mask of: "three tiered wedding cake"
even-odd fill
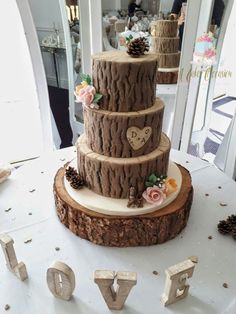
[[[55,178],[54,189],[57,211],[60,220],[76,234],[97,244],[112,246],[129,246],[148,245],[161,243],[176,236],[186,225],[191,205],[193,192],[190,176],[186,169],[169,161],[170,143],[168,138],[162,131],[162,123],[164,108],[164,104],[156,95],[156,83],[157,59],[155,55],[149,53],[138,58],[132,58],[124,52],[118,51],[98,53],[92,57],[92,83],[82,85],[77,91],[78,96],[83,100],[84,111],[85,133],[77,140],[77,158],[68,166],[77,168],[78,174],[84,184],[84,189],[74,190],[65,178],[65,170],[68,165],[59,170]],[[98,105],[92,103],[97,91],[103,96]]]

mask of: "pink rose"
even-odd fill
[[[88,86],[86,86],[82,88],[81,88],[78,93],[79,98],[82,98],[83,96],[86,92],[86,88]],[[81,99],[81,101],[82,101],[82,100]]]
[[[85,87],[85,91],[93,94],[94,96],[96,94],[96,90],[95,90],[94,86],[90,85],[88,85]]]
[[[161,205],[166,197],[162,190],[156,186],[152,186],[154,187],[148,187],[143,193],[143,197],[148,203],[152,204]]]
[[[81,100],[83,104],[84,105],[88,107],[90,106],[94,98],[94,97],[93,93],[89,92],[85,92],[81,98]]]

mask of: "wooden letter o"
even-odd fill
[[[75,288],[75,276],[73,270],[67,265],[61,262],[55,262],[48,268],[47,273],[47,284],[49,289],[54,296],[61,299],[69,301]]]

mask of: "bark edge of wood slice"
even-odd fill
[[[93,243],[98,245],[118,247],[147,246],[163,243],[174,238],[186,227],[192,203],[193,195],[193,190],[191,177],[188,171],[183,167],[178,165],[182,175],[182,184],[180,192],[175,201],[158,211],[143,215],[128,217],[103,215],[90,210],[80,205],[71,198],[64,187],[64,178],[65,168],[60,168],[55,176],[53,189],[57,214],[60,221],[76,235]]]

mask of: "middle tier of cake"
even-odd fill
[[[140,157],[126,158],[120,158],[108,157],[94,152],[88,147],[85,135],[80,136],[77,142],[78,173],[84,180],[88,188],[101,195],[114,198],[128,198],[130,188],[134,187],[138,195],[141,195],[145,188],[145,182],[151,174],[166,175],[169,161],[170,142],[167,136],[163,133],[162,133],[160,142],[158,148],[150,153]]]
[[[160,140],[162,128],[162,124],[164,109],[164,102],[157,98],[155,104],[151,107],[145,110],[130,112],[114,112],[102,110],[96,110],[89,108],[84,108],[84,117],[86,140],[89,148],[96,153],[110,157],[117,157],[121,158],[136,157],[150,153],[158,147]]]

